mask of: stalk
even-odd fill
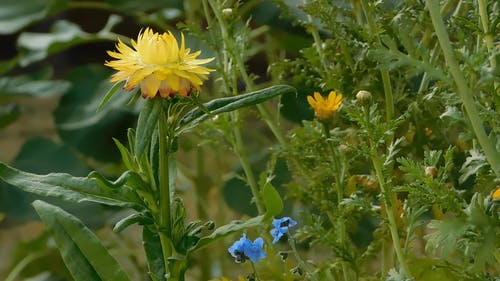
[[[478,0],[478,10],[483,30],[484,34],[484,40],[487,47],[488,51],[490,54],[490,65],[494,70],[496,66],[496,60],[494,56],[492,55],[495,47],[494,46],[492,34],[490,34],[489,27],[489,22],[486,4],[484,0]]]
[[[439,42],[445,58],[446,63],[453,78],[454,79],[458,96],[460,97],[465,108],[466,114],[472,126],[473,131],[479,143],[483,149],[487,160],[496,176],[500,176],[500,156],[492,142],[488,138],[484,129],[483,124],[478,111],[475,105],[471,90],[467,85],[466,79],[461,71],[457,61],[455,58],[453,49],[450,42],[443,20],[440,13],[438,1],[434,0],[426,0],[426,5],[429,11],[434,28]]]
[[[344,191],[343,184],[345,167],[342,167],[342,163],[340,163],[338,157],[341,153],[336,153],[336,150],[328,140],[331,136],[330,131],[328,124],[322,122],[324,131],[329,148],[331,152],[334,165],[334,168],[337,173],[335,177],[335,183],[337,195],[337,205],[340,214],[341,203],[344,196]],[[344,222],[343,216],[340,216],[337,221],[338,231],[339,234],[338,237],[340,244],[347,244],[346,237],[345,223]],[[344,261],[343,260],[341,264],[344,281],[349,281],[348,269]],[[335,223],[333,220],[332,222],[334,225]],[[328,216],[331,218],[333,216]]]
[[[391,82],[390,79],[389,72],[385,70],[380,70],[384,91],[385,96],[386,114],[386,121],[389,121],[393,119],[395,110],[394,109],[394,101]],[[373,34],[375,39],[378,46],[381,46],[381,41],[379,36],[377,30],[374,18],[370,8],[366,0],[361,0],[361,5],[367,21],[370,33]],[[392,143],[392,140],[388,141]]]
[[[169,269],[168,258],[172,255],[172,251],[170,239],[167,237],[171,237],[171,208],[170,203],[171,203],[169,183],[169,170],[168,166],[169,156],[168,148],[169,144],[167,138],[168,137],[167,118],[166,113],[162,105],[158,122],[159,152],[159,182],[160,204],[159,235],[163,252],[166,275],[169,276]],[[162,102],[161,100],[156,102]]]
[[[391,192],[385,182],[384,176],[382,172],[382,165],[377,153],[374,148],[375,148],[375,144],[371,141],[372,152],[371,153],[371,158],[381,190],[385,206],[386,206],[386,216],[389,223],[389,227],[391,235],[393,242],[393,246],[399,263],[406,277],[411,277],[410,271],[404,255],[401,248],[401,245],[396,222],[393,211],[392,204]]]

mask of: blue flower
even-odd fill
[[[234,242],[232,246],[228,248],[229,253],[235,258],[235,262],[237,263],[241,263],[245,262],[246,258],[247,258],[244,253],[245,245],[252,242],[247,238],[246,239],[246,234],[242,234],[244,235],[238,241]]]
[[[242,263],[246,261],[246,259],[250,259],[254,263],[258,262],[258,260],[266,257],[266,255],[263,251],[264,242],[262,238],[258,238],[253,242],[245,236],[247,235],[243,233],[243,236],[230,247],[228,249],[229,253],[235,258],[235,262]]]
[[[273,224],[274,229],[271,230],[270,233],[273,237],[273,244],[276,244],[287,232],[288,234],[289,227],[293,227],[294,226],[298,223],[291,218],[289,217],[284,217],[280,219],[273,219],[272,226]]]
[[[266,257],[266,253],[263,250],[264,240],[260,237],[251,242],[250,240],[247,241],[249,242],[244,245],[244,253],[253,263],[257,263],[259,259],[262,259]]]

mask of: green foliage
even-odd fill
[[[39,21],[60,11],[66,8],[68,4],[68,0],[36,0],[38,1],[24,0],[20,1],[14,0],[7,0],[1,2],[0,9],[3,13],[0,13],[0,34],[11,34],[16,32],[34,22]]]
[[[112,206],[117,206],[137,208],[141,208],[140,201],[136,194],[129,188],[124,186],[117,190],[101,187],[94,179],[88,178],[76,177],[66,174],[58,174],[38,175],[20,171],[0,162],[0,178],[4,181],[10,184],[18,187],[28,192],[44,196],[53,197],[76,203],[84,201],[94,202]]]
[[[91,280],[102,281],[122,280],[126,281],[130,279],[113,257],[108,252],[93,233],[78,219],[59,208],[42,201],[36,201],[32,204],[44,222],[52,233],[60,251],[61,255],[73,277],[77,281]]]
[[[55,132],[46,132],[58,142],[39,139],[29,141],[11,165],[0,163],[2,213],[7,214],[0,223],[11,224],[11,218],[27,217],[22,204],[37,198],[11,188],[10,184],[38,196],[58,198],[69,203],[61,206],[86,221],[93,216],[92,227],[110,223],[121,236],[134,231],[133,224],[141,226],[145,257],[132,255],[138,269],[146,268],[151,281],[183,280],[187,269],[199,267],[195,280],[213,278],[215,270],[234,271],[229,262],[226,237],[244,232],[250,237],[263,236],[268,257],[251,267],[247,261],[242,267],[251,271],[247,279],[272,280],[494,280],[500,271],[498,267],[498,201],[491,197],[498,188],[498,164],[500,143],[499,94],[498,3],[484,0],[440,3],[436,0],[416,1],[330,1],[326,0],[224,1],[220,0],[152,1],[122,0],[86,1],[45,0],[0,2],[0,35],[8,34],[6,57],[0,60],[0,129],[16,128],[28,116],[23,99],[59,99],[54,115]],[[139,30],[151,25],[155,31],[177,31],[174,26],[184,30],[187,49],[202,50],[202,57],[216,57],[209,67],[218,70],[204,83],[202,93],[193,93],[187,98],[141,99],[140,85],[128,92],[123,83],[109,84],[110,71],[92,63],[109,59],[104,53],[118,37],[125,42]],[[81,280],[129,280],[89,230],[74,217],[53,206],[38,201],[34,204],[56,240],[70,271]],[[316,91],[325,94],[332,90],[343,94],[343,103],[330,122],[318,122],[306,99]],[[282,213],[299,221],[277,244],[270,244],[270,219]],[[13,260],[11,279],[25,270],[23,264],[41,263],[38,251]],[[60,275],[27,269],[26,277],[52,281]],[[369,101],[355,97],[359,90],[371,92]],[[88,212],[73,206],[82,202],[93,202]],[[112,223],[105,220],[104,212],[114,214]],[[84,19],[86,13],[92,13],[92,21]],[[225,224],[237,215],[240,220]]]

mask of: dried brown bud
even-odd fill
[[[356,97],[357,101],[361,104],[367,104],[371,102],[372,97],[371,93],[365,90],[360,90],[356,95]]]
[[[433,177],[437,176],[438,170],[436,167],[432,166],[427,166],[425,169],[425,175],[429,177]]]

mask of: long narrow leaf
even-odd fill
[[[159,281],[164,280],[163,276],[165,275],[165,269],[163,255],[161,246],[160,239],[157,233],[152,232],[147,226],[143,226],[143,244],[146,255],[148,261],[148,265],[149,275],[153,281]]]
[[[53,235],[63,259],[68,269],[76,281],[118,281],[130,281],[130,279],[115,259],[109,253],[94,234],[77,218],[57,207],[42,201],[36,200],[33,205],[39,215]]]
[[[104,188],[99,185],[95,179],[79,177],[75,177],[68,174],[58,173],[53,173],[45,175],[39,175],[21,171],[0,162],[0,179],[27,192],[33,193],[38,195],[59,198],[66,201],[75,202],[89,201],[112,206],[127,207],[138,209],[141,208],[140,204],[141,200],[130,187],[124,186],[118,189]]]
[[[135,152],[137,157],[140,158],[145,149],[150,143],[152,134],[156,127],[161,109],[162,103],[162,99],[149,99],[144,107],[140,113],[137,126],[135,138]]]
[[[241,95],[216,99],[204,104],[204,108],[209,110],[211,114],[208,114],[203,110],[198,107],[190,111],[180,120],[179,131],[186,130],[195,126],[212,115],[233,111],[242,108],[258,104],[270,99],[284,94],[296,92],[295,88],[287,85],[278,85]]]
[[[235,232],[250,228],[256,227],[262,223],[266,218],[263,214],[260,216],[254,217],[244,222],[239,221],[235,221],[231,223],[225,225],[218,228],[213,232],[209,235],[201,238],[193,247],[189,249],[189,253],[191,253],[207,246],[211,243],[219,239]]]

